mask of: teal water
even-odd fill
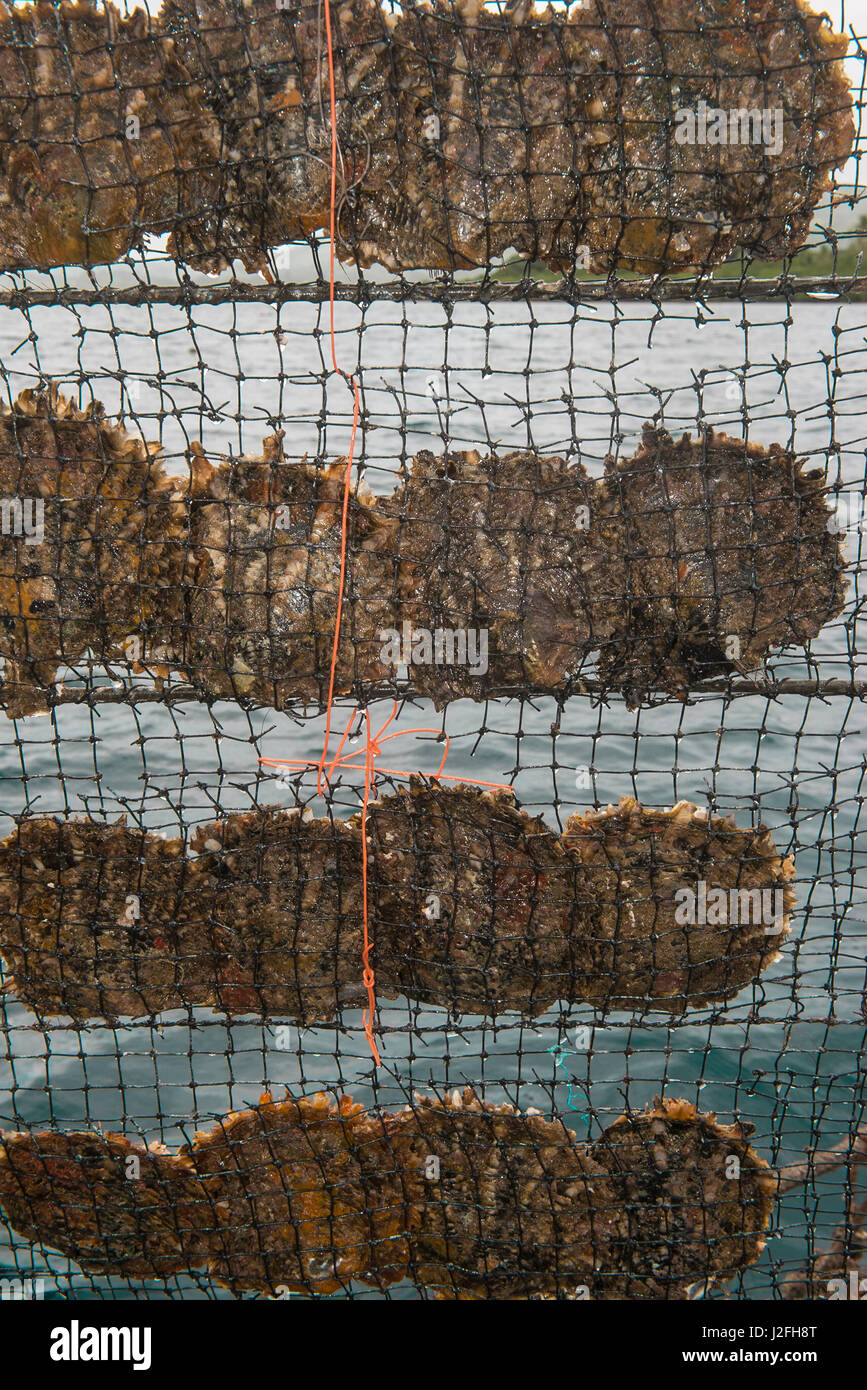
[[[559,716],[553,701],[457,703],[438,716],[424,701],[403,710],[397,727],[441,726],[451,735],[450,775],[512,783],[523,805],[559,826],[572,811],[632,794],[651,805],[687,798],[774,828],[778,845],[796,856],[799,907],[780,962],[725,1010],[693,1011],[677,1026],[663,1016],[595,1015],[582,1006],[523,1023],[513,1015],[493,1023],[396,1000],[381,1008],[383,1066],[375,1074],[357,1010],[344,1012],[340,1028],[278,1030],[201,1013],[164,1015],[152,1027],[46,1027],[10,1001],[0,1017],[0,1128],[96,1125],[174,1144],[226,1110],[253,1102],[262,1090],[340,1088],[373,1105],[401,1104],[417,1090],[473,1083],[486,1095],[565,1116],[582,1138],[662,1092],[755,1124],[754,1145],[771,1163],[793,1161],[813,1146],[829,1147],[864,1119],[864,1017],[867,869],[864,834],[865,715],[857,701],[704,697],[637,712],[575,696]],[[644,420],[659,410],[672,433],[704,420],[738,434],[766,443],[791,440],[855,495],[864,492],[864,307],[820,303],[756,306],[737,305],[671,306],[655,320],[653,306],[479,305],[338,307],[338,358],[362,382],[366,419],[360,456],[370,487],[387,492],[400,461],[420,447],[529,446],[581,458],[594,473],[608,451],[633,452]],[[349,395],[327,372],[327,309],[239,305],[228,309],[66,309],[0,314],[0,358],[10,396],[41,373],[125,413],[179,461],[191,438],[201,438],[208,452],[257,451],[262,435],[282,421],[287,454],[335,457],[348,446]],[[130,816],[168,831],[254,804],[291,804],[292,793],[258,772],[257,757],[316,758],[322,746],[322,717],[191,704],[58,708],[54,715],[0,726],[0,835],[21,809]],[[832,1174],[783,1202],[767,1251],[731,1295],[770,1298],[782,1273],[802,1267],[841,1216],[842,1178]],[[140,1284],[87,1277],[61,1257],[34,1250],[0,1226],[0,1271],[46,1272],[56,1297],[227,1296],[202,1279]],[[776,674],[867,675],[857,570],[861,537],[855,530],[846,543],[853,567],[848,611],[804,653],[793,649],[772,659]],[[409,736],[400,766],[434,767],[439,750]],[[352,777],[345,777],[336,801],[347,816],[359,805]],[[589,1051],[575,1048],[575,1029],[593,1026]],[[576,787],[576,768],[591,767],[591,788]],[[321,811],[309,780],[303,797]],[[391,707],[371,710],[375,727]]]

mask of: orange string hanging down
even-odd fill
[[[317,774],[317,791],[321,794],[324,767],[329,746],[345,582],[349,504],[354,451],[360,411],[360,399],[358,386],[354,378],[343,372],[337,363],[335,329],[335,286],[336,194],[338,149],[335,79],[330,0],[324,0],[325,23],[328,61],[331,140],[329,293],[329,318],[331,354],[334,371],[343,376],[353,393],[353,420],[346,467],[342,509],[340,574],[326,713],[326,723],[323,746]],[[362,816],[363,866],[363,982],[367,992],[368,1004],[363,1016],[365,1035],[376,1065],[381,1063],[373,1030],[376,1008],[374,973],[369,962],[370,949],[367,892],[367,838],[366,817],[370,786],[371,753],[369,716],[366,721],[365,776]]]
[[[319,761],[302,760],[258,759],[261,765],[317,769],[317,794],[321,795],[336,769],[343,767],[365,772],[361,818],[362,851],[363,951],[363,983],[367,991],[368,1006],[363,1015],[365,1036],[376,1064],[381,1061],[373,1029],[376,1011],[375,978],[371,965],[368,908],[368,866],[367,815],[377,772],[407,778],[413,774],[403,770],[375,767],[375,760],[381,753],[383,743],[412,734],[441,734],[438,729],[408,729],[385,735],[385,731],[396,717],[398,705],[395,701],[391,714],[377,733],[372,734],[369,711],[365,710],[365,744],[363,749],[345,754],[343,750],[358,709],[354,709],[334,756],[329,762],[328,758],[345,583],[352,467],[360,412],[360,395],[356,380],[338,367],[334,321],[335,291],[336,195],[338,149],[334,65],[330,0],[323,0],[329,76],[331,133],[331,155],[329,293],[331,355],[334,371],[342,377],[353,392],[354,408],[343,495],[339,584],[331,662],[323,748]],[[505,784],[444,776],[443,771],[449,751],[449,740],[447,735],[442,760],[432,779],[469,782],[474,785],[510,790]],[[353,761],[361,756],[364,760],[363,770]]]
[[[345,476],[342,511],[340,575],[326,714],[326,728],[317,781],[317,792],[322,793],[322,769],[325,763],[330,735],[333,699],[338,655],[345,579],[347,543],[348,513],[354,452],[360,410],[360,398],[358,386],[353,377],[342,371],[337,362],[334,316],[335,312],[336,189],[338,149],[335,82],[330,0],[324,0],[325,23],[328,63],[331,135],[330,234],[329,277],[330,346],[334,371],[345,379],[353,393],[353,420]]]

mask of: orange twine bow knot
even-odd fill
[[[321,757],[317,760],[259,758],[259,763],[264,766],[296,768],[300,770],[316,767],[317,771],[317,794],[321,794],[338,768],[365,772],[362,808],[362,874],[363,924],[362,979],[368,995],[368,1006],[363,1015],[365,1035],[376,1063],[381,1061],[373,1031],[373,1021],[376,1012],[375,977],[369,960],[370,946],[368,908],[368,861],[367,816],[371,796],[376,794],[376,774],[399,777],[410,777],[414,775],[411,771],[386,767],[375,768],[375,759],[382,755],[382,744],[410,735],[433,734],[439,738],[441,731],[435,728],[416,728],[396,731],[386,735],[386,731],[397,715],[398,703],[394,701],[391,713],[377,732],[372,733],[369,709],[364,709],[365,743],[363,748],[342,752],[360,708],[354,707],[335,754],[326,762],[330,728],[330,719]],[[445,733],[445,746],[437,771],[430,775],[431,780],[471,781],[473,785],[497,789],[509,789],[505,784],[449,776],[443,773],[449,751],[450,737]],[[363,766],[356,762],[360,757],[364,759]]]

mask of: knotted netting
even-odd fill
[[[862,571],[865,361],[859,176],[861,41],[848,15],[822,25],[798,5],[614,6],[568,11],[476,6],[172,5],[133,18],[86,6],[12,7],[0,25],[0,253],[3,693],[0,945],[4,984],[0,1180],[3,1296],[747,1299],[840,1297],[863,1254],[865,939]]]

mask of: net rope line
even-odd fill
[[[524,278],[511,282],[482,281],[460,282],[449,277],[429,282],[360,280],[350,283],[322,281],[257,284],[236,280],[215,284],[109,286],[95,289],[62,285],[48,290],[26,287],[0,291],[0,308],[19,310],[41,307],[94,307],[164,305],[184,307],[230,305],[236,303],[282,304],[344,301],[355,306],[381,302],[483,303],[503,301],[561,302],[578,307],[584,301],[641,300],[653,303],[723,301],[767,302],[808,294],[834,295],[844,301],[848,295],[867,295],[867,275],[795,277],[785,275],[772,278],[614,280],[584,281],[560,280],[547,282]]]
[[[697,705],[704,697],[711,698],[722,695],[728,699],[761,697],[772,701],[790,696],[867,700],[867,680],[834,678],[763,680],[732,679],[721,676],[693,688],[682,702],[683,706]],[[131,684],[116,675],[112,684],[77,686],[70,683],[70,678],[58,682],[55,690],[45,697],[50,708],[81,705],[87,706],[129,704],[220,703],[224,697],[219,696],[205,701],[199,692],[182,681],[167,682],[160,688],[143,683]],[[559,709],[574,694],[603,697],[611,694],[609,685],[594,678],[581,678],[574,690],[567,687],[557,691],[528,684],[512,691],[502,691],[489,699],[528,698],[553,699]],[[393,686],[386,686],[380,691],[369,691],[369,703],[396,697]],[[246,709],[272,710],[272,706],[238,696],[234,702]],[[398,691],[399,703],[410,702],[422,698],[409,686]],[[670,704],[668,697],[659,697],[658,708]],[[319,766],[318,761],[305,766]],[[646,708],[658,707],[649,702]]]

